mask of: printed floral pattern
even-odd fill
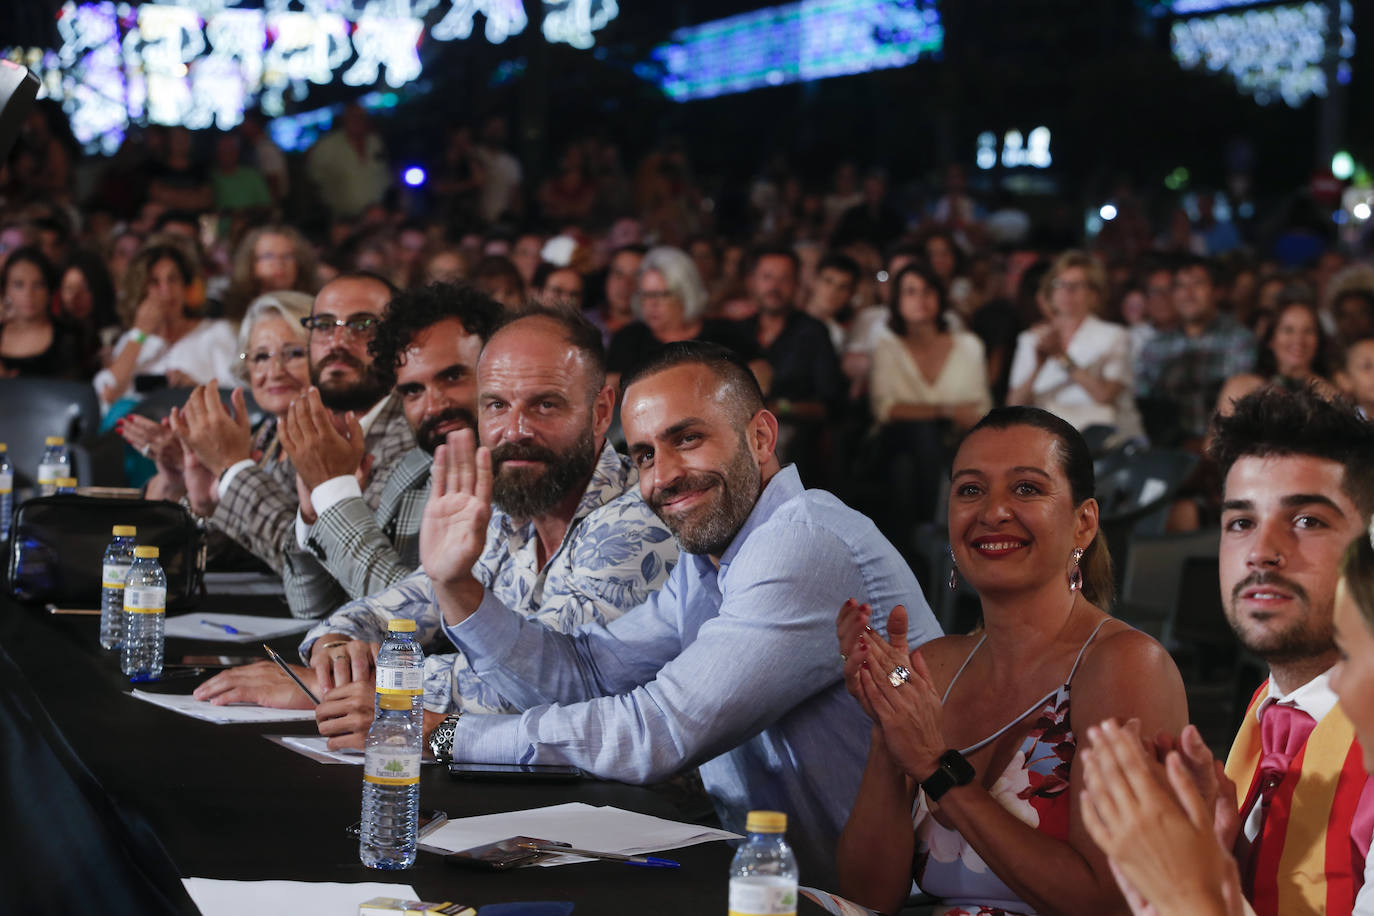
[[[553,629],[568,632],[588,622],[606,623],[642,603],[665,583],[678,557],[677,543],[639,495],[637,470],[606,444],[575,518],[558,550],[540,570],[533,524],[521,524],[495,508],[488,529],[486,550],[474,566],[473,574],[501,603]],[[417,620],[417,638],[425,648],[424,707],[436,712],[510,713],[518,711],[480,678],[446,638],[430,581],[421,569],[382,592],[351,602],[311,630],[302,644],[303,653],[320,634],[335,632],[379,642],[392,616]]]
[[[1059,840],[1067,840],[1069,824],[1069,779],[1077,742],[1070,723],[1070,690],[1067,684],[1046,701],[1021,746],[989,792],[1012,815],[1042,833]],[[914,815],[917,846],[917,883],[929,893],[951,897],[984,896],[990,900],[1015,901],[1015,896],[989,869],[979,855],[958,832],[941,825],[932,815],[922,794]],[[937,910],[938,916],[1032,916],[1029,909],[1009,910],[1000,905],[963,905]]]

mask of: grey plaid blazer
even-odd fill
[[[278,462],[286,468],[276,468],[270,473],[257,466],[245,469],[233,477],[228,488],[220,494],[220,502],[211,518],[211,524],[223,531],[266,563],[279,574],[285,573],[287,551],[298,551],[294,525],[298,507],[294,470],[287,459]],[[414,448],[414,437],[405,419],[399,400],[390,395],[365,436],[365,449],[374,456],[372,475],[364,494],[364,502],[375,508],[390,476],[404,453]]]
[[[419,531],[428,494],[432,456],[416,447],[402,457],[387,481],[375,513],[362,499],[348,498],[328,508],[311,528],[306,542],[308,551],[289,550],[283,575],[286,595],[293,614],[299,617],[317,617],[334,610],[346,601],[382,591],[419,567]]]

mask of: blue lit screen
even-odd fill
[[[791,83],[907,66],[923,56],[937,56],[943,48],[943,31],[936,0],[805,0],[762,9],[674,31],[670,42],[655,49],[653,56],[663,69],[659,85],[668,97],[681,102]]]

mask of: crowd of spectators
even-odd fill
[[[726,345],[749,362],[782,424],[780,452],[812,482],[863,502],[862,479],[870,469],[903,484],[866,509],[882,520],[926,521],[938,517],[942,474],[911,475],[911,468],[946,467],[956,437],[995,404],[1044,406],[1082,431],[1099,426],[1107,440],[1202,451],[1211,412],[1259,386],[1316,384],[1373,409],[1364,340],[1374,335],[1374,272],[1334,243],[1301,246],[1254,237],[1248,226],[1218,218],[1214,196],[1198,194],[1194,219],[1182,206],[1165,208],[1158,225],[1123,191],[1119,217],[1094,238],[1075,240],[1000,189],[985,198],[951,165],[925,196],[894,188],[886,171],[841,161],[825,184],[809,183],[781,156],[770,159],[729,208],[728,193],[695,176],[687,147],[666,143],[632,166],[603,138],[579,139],[560,149],[548,178],[536,182],[508,147],[509,124],[501,116],[447,130],[426,189],[404,189],[382,134],[362,107],[350,104],[333,129],[304,154],[285,156],[254,113],[236,130],[209,136],[156,126],[134,133],[109,160],[80,158],[56,110],[34,110],[0,180],[0,373],[92,379],[111,424],[158,385],[243,384],[248,338],[240,327],[255,300],[284,290],[310,295],[339,273],[371,271],[403,290],[438,281],[468,282],[513,311],[533,302],[580,310],[603,331],[612,382],[664,342],[701,339]],[[1170,524],[1192,528],[1216,512],[1204,476]]]

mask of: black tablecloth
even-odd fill
[[[267,734],[315,734],[313,724],[219,725],[195,720],[132,698],[115,655],[98,648],[96,617],[58,617],[0,600],[0,735],[3,739],[3,782],[9,803],[0,822],[13,852],[0,857],[0,912],[74,912],[92,907],[108,913],[196,912],[180,885],[179,877],[357,882],[394,881],[413,885],[425,900],[458,900],[472,905],[519,900],[574,900],[579,914],[624,913],[725,913],[731,846],[717,841],[665,853],[683,864],[680,870],[640,869],[602,862],[495,873],[468,871],[422,851],[414,869],[382,873],[359,865],[357,840],[344,831],[360,817],[361,767],[318,763],[262,738]],[[551,785],[454,781],[438,767],[426,766],[421,779],[421,804],[457,818],[576,801],[617,807],[682,820],[667,796],[646,788],[592,780]],[[169,662],[186,653],[251,653],[250,646],[169,639]],[[213,609],[263,613],[271,599],[215,600]],[[187,694],[197,681],[174,680],[153,689]],[[295,636],[272,644],[285,656],[294,658]]]

